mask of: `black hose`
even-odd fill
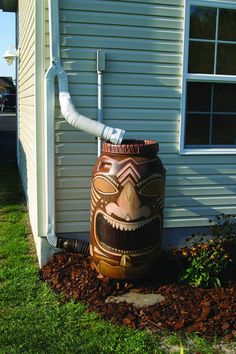
[[[65,249],[66,251],[84,254],[84,255],[88,255],[89,253],[89,242],[77,239],[70,239],[58,238],[57,247]]]

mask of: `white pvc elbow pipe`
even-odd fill
[[[125,131],[120,129],[107,126],[102,123],[98,121],[93,120],[81,114],[74,106],[69,93],[68,86],[68,81],[67,76],[63,68],[57,65],[57,72],[59,91],[59,100],[62,114],[67,121],[74,127],[96,136],[110,141],[114,144],[121,144]]]

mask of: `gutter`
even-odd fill
[[[61,64],[60,58],[59,37],[59,21],[58,0],[48,0],[49,16],[50,59],[50,66],[46,72],[44,81],[45,87],[45,160],[46,210],[46,221],[47,225],[46,236],[49,243],[54,247],[58,247],[73,251],[88,253],[89,247],[89,243],[81,240],[66,240],[57,237],[55,231],[55,158],[54,127],[55,88],[54,87],[56,76],[58,79],[59,100],[62,114],[67,121],[74,127],[106,140],[110,140],[114,144],[121,144],[125,131],[117,128],[113,128],[105,125],[99,121],[95,121],[77,111],[72,102],[68,87],[68,80],[64,69]]]

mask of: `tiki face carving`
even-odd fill
[[[111,158],[104,155],[100,160],[94,171],[92,186],[91,219],[92,249],[91,255],[95,252],[103,258],[108,256],[119,264],[131,262],[131,258],[141,256],[151,252],[159,246],[162,223],[162,212],[164,200],[164,180],[162,170],[158,171],[158,164],[155,158],[150,162],[128,158],[117,160]]]

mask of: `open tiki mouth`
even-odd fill
[[[136,253],[154,248],[159,244],[160,240],[160,220],[158,216],[155,216],[149,219],[137,222],[122,222],[115,219],[111,217],[106,214],[98,213],[96,216],[96,234],[102,246],[108,250],[115,252],[122,253]]]

